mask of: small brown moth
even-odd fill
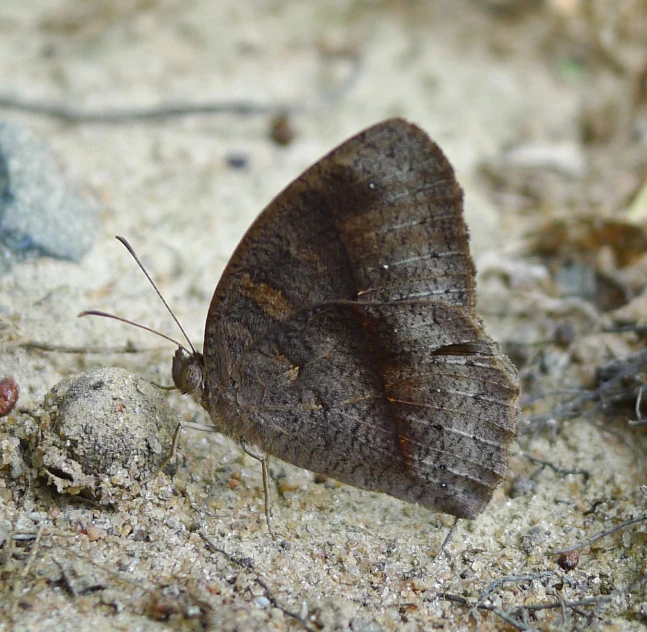
[[[358,487],[381,492],[459,517],[473,518],[484,508],[505,473],[510,442],[515,438],[519,391],[517,371],[485,330],[476,310],[475,271],[468,244],[468,233],[463,217],[463,195],[452,168],[440,148],[419,128],[395,117],[369,128],[327,154],[281,192],[255,221],[238,246],[216,288],[206,320],[203,354],[179,348],[173,360],[173,381],[182,392],[194,394],[208,412],[217,431],[295,465]]]

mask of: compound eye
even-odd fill
[[[183,392],[193,392],[199,389],[202,384],[202,370],[198,365],[190,363],[186,367],[184,374],[184,384],[187,390]]]

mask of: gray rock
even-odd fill
[[[115,501],[138,483],[144,482],[156,473],[169,454],[175,429],[178,421],[161,390],[143,379],[117,368],[101,368],[62,380],[46,396],[43,416],[41,420],[41,438],[33,459],[34,463],[55,486],[60,493],[79,494],[107,503]]]
[[[527,477],[522,476],[518,476],[513,480],[510,492],[510,498],[517,498],[523,496],[532,494],[535,488],[535,482]]]
[[[33,257],[47,256],[78,261],[91,247],[98,232],[99,225],[97,205],[89,198],[74,189],[65,179],[56,157],[45,143],[39,140],[28,130],[0,119],[0,265],[6,268],[15,261]]]
[[[547,529],[540,525],[536,525],[528,530],[522,538],[522,549],[528,554],[530,554],[532,550],[547,542],[552,534]]]

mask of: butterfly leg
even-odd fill
[[[266,521],[268,530],[272,538],[276,538],[271,525],[271,518],[270,495],[269,484],[268,461],[268,457],[257,454],[250,449],[243,437],[240,437],[240,444],[243,451],[248,455],[261,463],[264,492],[264,505]]]
[[[435,557],[435,559],[439,559],[442,554],[445,554],[449,559],[449,555],[445,551],[446,547],[452,538],[457,528],[458,523],[460,519],[459,517],[455,517],[455,519],[448,533],[442,543],[440,548]]]
[[[178,449],[181,432],[184,427],[205,432],[217,433],[218,431],[216,427],[211,424],[204,424],[193,422],[179,422],[174,432],[170,451],[156,471],[150,478],[149,480],[151,480],[160,474],[165,467],[177,456]]]
[[[179,422],[175,430],[172,441],[171,448],[167,455],[153,475],[151,476],[149,480],[156,478],[176,456],[180,438],[181,433],[183,426],[181,422]]]

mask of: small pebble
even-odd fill
[[[241,152],[233,152],[228,154],[226,158],[227,164],[230,168],[235,169],[242,169],[246,168],[249,164],[249,156]]]
[[[558,564],[563,570],[568,571],[574,570],[577,566],[579,562],[579,552],[576,550],[572,550],[560,554],[557,561]]]
[[[13,409],[19,398],[19,387],[13,378],[6,376],[0,379],[0,417],[8,415]]]
[[[106,531],[100,528],[93,525],[88,525],[86,531],[89,542],[93,542],[105,538],[107,534]]]
[[[539,546],[548,540],[550,534],[546,529],[538,525],[529,529],[522,538],[522,548],[526,553],[530,553],[532,549]]]
[[[566,348],[573,343],[577,336],[574,325],[569,322],[561,322],[555,329],[553,333],[553,339],[556,345]]]
[[[534,481],[524,476],[516,476],[512,483],[510,491],[510,498],[516,498],[530,494],[533,492],[535,485]]]
[[[289,116],[285,113],[277,115],[272,119],[270,129],[270,137],[278,146],[287,146],[292,142],[295,136],[295,131],[290,121]]]

